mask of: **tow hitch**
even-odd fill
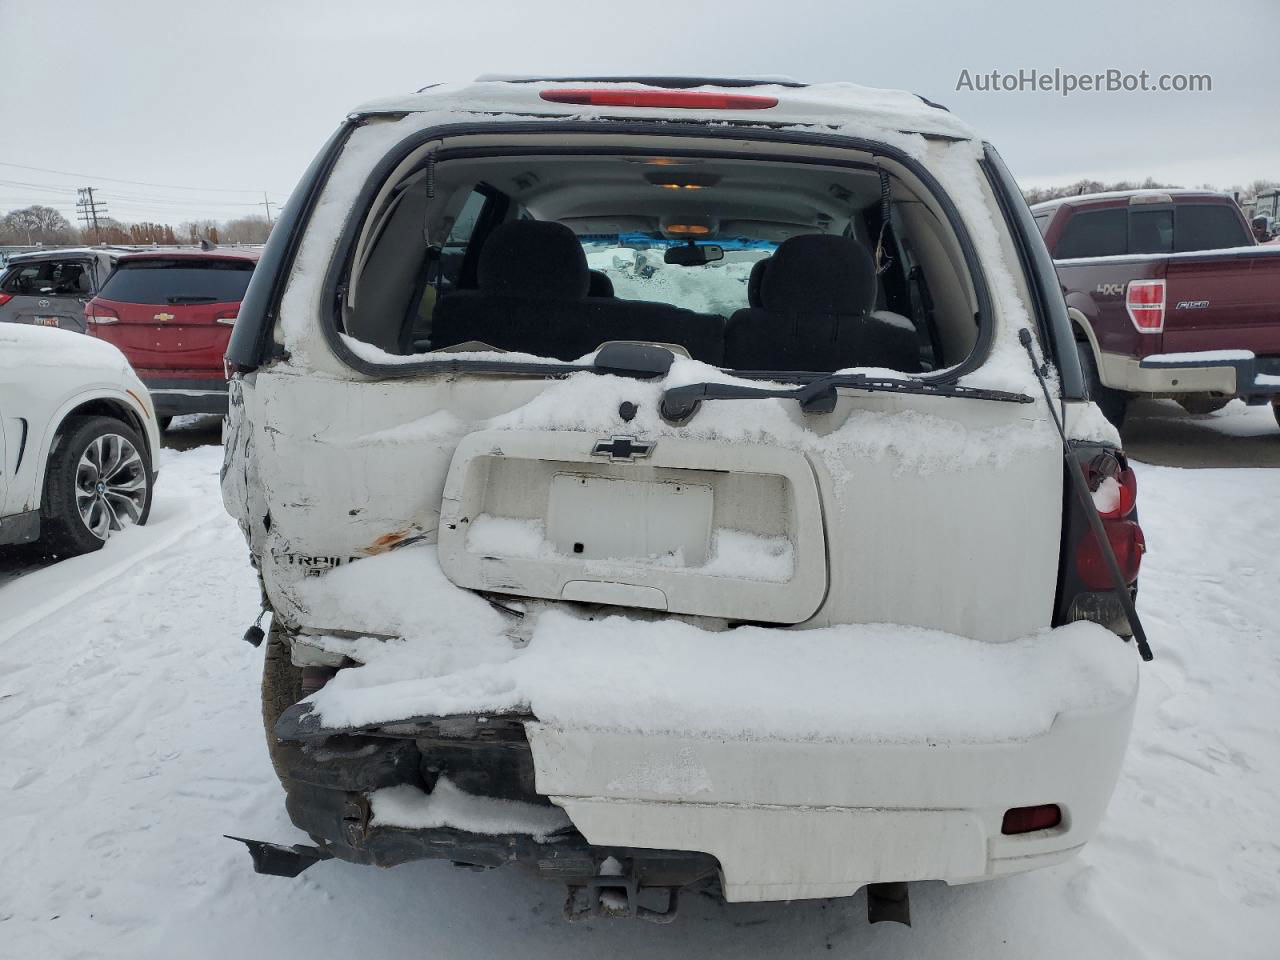
[[[665,924],[675,921],[678,909],[678,886],[642,886],[634,871],[624,874],[621,863],[615,857],[608,857],[601,866],[599,873],[582,884],[569,884],[564,907],[564,917],[570,922],[580,922],[597,917],[644,920],[655,923]],[[665,905],[657,907],[641,905],[640,896],[651,891],[665,895]]]
[[[252,858],[254,870],[259,874],[292,878],[297,876],[315,863],[332,858],[332,854],[319,847],[299,844],[288,846],[262,841],[258,841],[224,834],[229,839],[237,840],[247,847]]]
[[[868,922],[873,924],[880,922],[897,922],[911,927],[908,885],[904,882],[871,883],[867,888]]]

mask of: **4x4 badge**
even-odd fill
[[[629,461],[649,457],[656,445],[656,441],[646,441],[628,436],[614,436],[596,441],[592,450],[592,456],[606,456],[612,461]]]

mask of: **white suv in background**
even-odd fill
[[[37,542],[54,555],[71,555],[99,549],[111,535],[131,525],[145,523],[150,512],[159,434],[149,394],[120,351],[110,344],[63,330],[17,324],[0,324],[0,545]]]

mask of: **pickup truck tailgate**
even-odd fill
[[[1260,356],[1280,355],[1280,248],[1259,247],[1256,251],[1236,253],[1208,252],[1202,256],[1173,256],[1168,263],[1166,277],[1166,311],[1162,350],[1167,353],[1231,349],[1248,350]]]

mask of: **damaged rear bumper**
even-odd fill
[[[514,808],[556,810],[550,801],[536,794],[533,761],[524,731],[525,718],[421,718],[374,731],[333,734],[308,723],[304,704],[282,716],[276,731],[283,736],[276,753],[290,820],[315,840],[317,847],[289,847],[246,840],[258,872],[292,877],[317,861],[333,858],[384,868],[422,859],[448,860],[459,866],[489,868],[520,863],[570,888],[565,915],[577,920],[597,909],[595,900],[584,909],[574,898],[577,891],[616,890],[625,905],[623,914],[661,922],[674,915],[678,890],[715,879],[719,867],[712,857],[693,850],[630,849],[627,845],[592,845],[571,824],[542,835],[521,831],[483,832],[445,823],[423,828],[380,822],[376,803],[381,791],[410,789],[429,796],[445,770],[480,802],[502,801]],[[601,877],[599,866],[610,857],[626,866],[622,873]],[[656,906],[646,895],[661,890]]]
[[[715,877],[729,902],[848,896],[870,884],[925,880],[965,883],[1050,865],[1076,853],[1097,829],[1113,789],[1129,736],[1137,682],[1127,693],[1058,715],[1046,732],[1030,738],[979,741],[839,742],[734,739],[570,729],[537,722],[533,717],[423,717],[356,731],[326,731],[302,703],[285,712],[276,729],[286,741],[284,776],[290,817],[333,857],[382,867],[431,857],[484,868],[519,862],[579,890],[598,882],[601,861],[617,857],[636,888],[676,890]],[[549,836],[477,833],[447,825],[411,829],[379,822],[370,799],[386,787],[409,784],[427,794],[443,772],[470,795],[560,807],[573,824]],[[1006,810],[1055,803],[1062,811],[1059,825],[1016,836],[1002,833]]]
[[[528,725],[541,790],[563,808],[581,833],[593,843],[697,848],[717,858],[724,897],[732,902],[849,896],[872,883],[926,880],[965,883],[1047,866],[1073,855],[1094,834],[1110,799],[1128,741],[1133,700],[1094,711],[1059,717],[1047,734],[1027,740],[965,743],[825,743],[706,741],[678,738],[640,738]],[[1063,813],[1058,826],[1020,835],[1004,835],[1001,824],[1008,809],[1056,803]]]

